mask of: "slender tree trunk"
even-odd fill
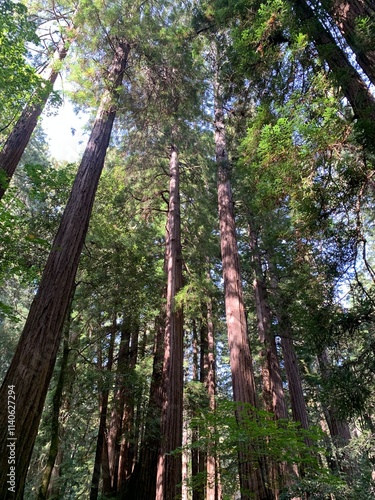
[[[59,42],[49,69],[49,73],[46,77],[47,84],[42,96],[41,95],[36,103],[27,105],[23,110],[20,117],[8,137],[0,153],[0,201],[6,190],[34,130],[38,120],[53,89],[53,86],[58,76],[60,69],[55,69],[66,57],[71,40],[70,38],[68,41],[62,40]]]
[[[53,499],[61,497],[61,487],[58,480],[61,476],[61,466],[64,460],[64,451],[60,445],[58,450],[54,465],[54,467],[52,471],[48,489],[47,498],[51,498]]]
[[[182,445],[183,395],[183,321],[182,310],[176,307],[175,296],[182,286],[182,267],[180,213],[179,173],[179,162],[176,148],[172,145],[170,163],[170,190],[166,245],[167,265],[167,290],[166,323],[164,346],[163,382],[164,401],[162,410],[161,431],[161,445],[158,460],[156,488],[156,500],[172,500],[181,493],[182,467],[181,454],[170,454]]]
[[[78,352],[79,336],[78,332],[73,332],[69,343],[70,347],[68,368],[64,380],[65,385],[60,412],[64,415],[59,426],[59,443],[48,487],[47,498],[61,498],[60,483],[58,480],[61,476],[62,470],[61,466],[63,463],[64,459],[65,437],[67,429],[69,426],[67,421],[71,412],[71,403],[73,390],[76,374],[76,364]]]
[[[160,434],[161,412],[163,402],[162,379],[162,374],[164,351],[165,317],[165,311],[156,319],[155,326],[156,333],[155,337],[153,371],[151,381],[149,403],[146,418],[144,436],[141,446],[139,458],[135,466],[132,474],[122,491],[121,498],[125,500],[129,498],[133,500],[143,500],[147,498],[154,499],[156,494],[156,477],[158,454],[160,446]]]
[[[45,500],[48,496],[48,491],[52,473],[59,448],[59,441],[60,427],[59,422],[61,405],[63,398],[63,391],[67,374],[70,348],[69,338],[71,318],[71,307],[70,307],[65,328],[63,348],[59,377],[53,398],[52,407],[51,437],[51,441],[46,466],[44,470],[38,496],[38,500]]]
[[[349,457],[345,457],[345,451],[341,450],[338,454],[338,449],[343,448],[350,443],[351,435],[349,426],[346,420],[338,416],[338,412],[334,405],[325,401],[321,401],[321,405],[326,422],[328,425],[329,432],[333,446],[329,445],[327,447],[327,458],[329,466],[334,473],[343,473],[349,477],[354,473],[351,469]],[[328,379],[330,375],[330,365],[326,349],[323,349],[318,355],[318,359],[320,371],[323,381]]]
[[[116,49],[113,61],[107,76],[113,87],[104,93],[94,124],[93,129],[84,154],[64,213],[36,295],[34,299],[13,359],[0,391],[0,497],[5,500],[10,493],[7,473],[13,472],[8,463],[9,444],[15,445],[16,494],[11,493],[11,498],[22,498],[27,471],[58,349],[65,317],[72,291],[81,251],[87,230],[99,178],[102,170],[116,112],[113,101],[117,88],[121,85],[130,45],[122,40]],[[13,387],[16,394],[16,428],[15,437],[8,434],[8,395],[9,387]]]
[[[120,443],[118,466],[118,479],[116,491],[125,483],[132,473],[135,460],[136,444],[136,432],[134,419],[135,417],[135,395],[133,387],[129,387],[128,383],[124,381],[123,389],[124,393],[124,402],[122,414],[121,429],[122,436]],[[131,339],[131,343],[129,355],[128,374],[133,374],[137,363],[138,345],[139,325],[134,323]]]
[[[198,340],[198,334],[196,322],[197,321],[193,320],[193,343],[192,347],[193,351],[193,367],[192,380],[198,383],[200,367],[202,367],[202,354],[204,351],[201,337],[200,346],[200,355],[199,357]],[[194,482],[194,480],[200,471],[200,454],[199,449],[194,445],[191,450],[191,476],[193,480],[193,485],[192,500],[201,500],[201,485]],[[191,431],[191,443],[196,444],[199,440],[199,428],[197,424],[193,424]],[[198,362],[198,356],[200,359],[200,366]],[[193,415],[195,412],[195,408],[193,408]]]
[[[207,383],[208,361],[208,328],[207,321],[202,321],[200,328],[200,346],[199,381],[203,384],[207,391]],[[207,452],[203,449],[199,447],[198,454],[198,472],[202,478],[207,469]],[[196,492],[196,500],[203,500],[206,498],[205,491],[205,485],[201,480]],[[200,431],[198,428],[198,439]],[[206,316],[207,319],[207,313]]]
[[[298,360],[294,346],[292,329],[287,310],[288,308],[280,291],[279,284],[279,277],[275,266],[271,258],[268,258],[267,261],[271,277],[270,281],[276,304],[275,309],[275,313],[278,325],[278,332],[281,339],[281,344],[283,352],[284,362],[284,366],[288,383],[288,387],[293,420],[300,423],[302,428],[309,429],[309,424],[308,415],[304,395],[300,370]],[[303,248],[299,246],[299,251],[303,252]],[[310,444],[309,440],[306,444]],[[298,234],[297,241],[299,241]],[[272,257],[272,252],[268,252],[270,253]]]
[[[205,383],[207,391],[210,411],[215,412],[216,408],[215,393],[216,395],[216,374],[215,351],[214,328],[212,306],[212,301],[210,298],[207,302],[207,354],[205,357]],[[218,500],[221,498],[220,489],[220,484],[218,461],[216,450],[216,443],[214,442],[208,445],[206,460],[207,481],[206,486],[206,500]],[[213,433],[216,434],[214,429],[212,429]]]
[[[252,260],[254,271],[254,275],[253,286],[256,306],[257,324],[259,339],[262,345],[262,349],[263,365],[262,369],[263,389],[263,395],[267,411],[273,413],[276,419],[285,419],[288,417],[278,356],[276,347],[275,338],[271,330],[272,320],[271,310],[269,304],[267,289],[263,274],[261,258],[259,252],[257,232],[255,229],[253,221],[249,218],[249,224],[250,246],[252,253]]]
[[[366,35],[360,33],[358,22],[367,18],[371,23],[375,23],[375,2],[372,0],[325,0],[322,3],[335,22],[346,41],[356,56],[357,62],[368,77],[374,86],[375,84],[375,50],[373,40],[366,40]]]
[[[221,251],[222,267],[224,286],[226,316],[234,401],[238,403],[247,403],[256,407],[256,395],[251,353],[249,344],[244,304],[237,242],[233,203],[230,178],[230,167],[227,153],[223,110],[218,81],[215,85],[215,134],[216,158],[218,169],[218,199]],[[243,449],[239,450],[239,470],[242,499],[254,498],[259,499],[267,499],[267,493],[261,471],[250,445],[244,445]],[[241,424],[241,407],[238,405],[237,416],[238,423]]]
[[[108,441],[108,431],[106,427],[104,429],[105,435],[104,435],[102,451],[101,463],[101,467],[102,493],[105,495],[111,495],[112,490],[112,486],[110,468],[109,458]],[[97,460],[100,460],[99,456]],[[98,435],[99,437],[99,432]]]
[[[129,378],[134,370],[136,365],[138,349],[138,341],[139,325],[129,317],[125,317],[122,325],[120,347],[117,366],[116,387],[114,398],[114,406],[112,412],[108,440],[108,446],[112,488],[112,493],[117,493],[131,473],[133,464],[134,454],[133,429],[134,411],[134,392],[132,387],[129,383]]]
[[[287,419],[288,416],[279,361],[275,339],[272,329],[272,315],[269,303],[267,288],[263,273],[260,253],[258,243],[258,234],[251,216],[248,225],[249,226],[250,246],[252,253],[252,261],[254,273],[253,287],[256,307],[257,325],[259,338],[261,345],[263,396],[265,406],[267,411],[273,414],[275,419]],[[275,499],[279,498],[280,490],[291,474],[291,470],[286,463],[280,465],[269,458],[268,463],[269,477],[271,481],[273,492]]]
[[[90,500],[95,500],[98,498],[99,488],[99,484],[103,458],[103,453],[105,449],[104,444],[106,440],[106,425],[108,410],[109,389],[106,385],[101,391],[99,396],[100,404],[100,415],[96,449],[90,495]],[[115,339],[117,331],[116,316],[115,317],[110,336],[110,340],[106,371],[110,373],[112,371],[114,352]],[[99,369],[103,368],[102,362],[100,362]],[[98,358],[101,360],[102,356],[100,351]]]
[[[322,403],[323,408],[332,440],[339,448],[348,444],[351,438],[350,430],[347,422],[337,416],[337,411],[333,405],[328,406]],[[326,350],[323,350],[318,356],[320,370],[323,380],[327,380],[329,377],[330,368],[329,370],[329,362]]]
[[[281,344],[283,351],[285,369],[288,382],[288,386],[293,419],[293,420],[300,423],[302,428],[307,429],[309,428],[308,416],[304,396],[301,377],[291,331],[288,320],[281,315],[277,314],[279,327],[280,328]]]
[[[370,92],[358,73],[350,63],[348,57],[345,53],[337,44],[330,32],[325,28],[309,5],[306,0],[293,0],[293,5],[298,16],[304,24],[306,30],[313,39],[319,54],[327,63],[333,75],[337,82],[341,87],[353,110],[356,117],[361,120],[366,144],[372,147],[375,136],[373,124],[375,120],[375,98]]]

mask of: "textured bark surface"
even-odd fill
[[[216,158],[218,170],[218,200],[222,269],[224,285],[226,318],[234,402],[246,402],[256,407],[256,398],[255,385],[250,348],[248,337],[240,270],[233,202],[230,178],[230,167],[227,153],[223,110],[220,99],[219,85],[215,84],[215,136]],[[243,449],[239,450],[239,470],[242,499],[252,498],[259,499],[268,498],[261,471],[250,445],[244,445]],[[239,424],[242,418],[239,411],[237,417]]]
[[[293,419],[296,422],[300,422],[303,429],[308,429],[309,425],[308,416],[304,396],[302,382],[296,354],[290,328],[289,329],[287,320],[279,316],[278,321],[280,327],[281,345],[283,350],[284,364],[286,374],[288,382],[288,386]]]
[[[51,430],[51,439],[50,448],[48,454],[46,466],[43,472],[40,489],[38,495],[38,500],[45,500],[48,496],[49,486],[57,454],[58,456],[60,427],[59,422],[60,410],[63,399],[63,391],[68,370],[68,364],[70,348],[69,339],[70,318],[71,314],[71,306],[66,323],[64,336],[63,351],[59,376],[52,403]]]
[[[262,370],[263,398],[267,411],[273,414],[275,419],[287,419],[288,415],[284,392],[283,383],[275,338],[272,328],[272,313],[270,307],[266,281],[263,273],[262,264],[258,242],[258,232],[251,217],[249,219],[249,225],[250,246],[252,254],[252,261],[254,272],[253,288],[256,307],[257,325],[259,339],[262,346],[261,356],[262,362]],[[291,466],[285,463],[278,464],[271,459],[267,459],[269,481],[272,486],[274,498],[278,499],[282,488],[293,474]]]
[[[121,487],[130,476],[133,470],[136,452],[136,441],[134,415],[135,417],[135,401],[134,388],[129,386],[128,381],[124,380],[122,388],[122,399],[123,403],[122,407],[121,430],[121,436],[119,452],[118,467],[118,479],[115,492]],[[130,348],[129,352],[128,373],[133,373],[137,363],[138,345],[139,325],[135,324],[132,331]],[[115,468],[114,480],[115,482],[116,474],[116,470]]]
[[[200,338],[198,341],[198,331],[196,321],[193,319],[193,327],[192,325],[193,337],[192,347],[193,353],[192,380],[196,382],[203,382],[205,377],[204,362],[207,346],[207,330],[203,322],[200,327]],[[194,481],[199,473],[203,471],[204,469],[206,457],[204,452],[195,447],[191,448],[191,476],[193,480],[192,495],[192,500],[204,500],[204,488],[201,483],[197,484]],[[195,423],[191,428],[191,442],[194,443],[199,442],[199,426]]]
[[[121,331],[120,347],[118,356],[116,380],[116,387],[114,397],[114,404],[111,416],[108,435],[108,452],[110,468],[111,482],[111,490],[113,494],[116,494],[126,482],[132,472],[134,457],[134,409],[135,405],[133,388],[129,383],[129,377],[133,372],[137,363],[139,326],[132,318],[125,316]]]
[[[72,291],[81,252],[88,226],[95,195],[106,153],[116,112],[113,102],[115,91],[121,84],[130,46],[124,41],[118,45],[109,73],[109,79],[114,86],[104,94],[93,127],[92,132],[75,179],[70,196],[41,279],[38,291],[34,299],[14,356],[0,391],[0,497],[4,499],[8,498],[7,475],[9,471],[7,442],[8,434],[8,417],[7,410],[8,386],[15,386],[17,408],[16,417],[16,495],[11,494],[10,498],[22,498],[26,474],[39,424],[45,399],[55,363],[65,317]]]
[[[262,265],[258,244],[257,233],[253,222],[249,220],[250,247],[252,252],[252,261],[254,272],[253,288],[256,306],[257,324],[259,339],[262,345],[263,366],[262,367],[263,395],[267,410],[275,415],[276,419],[288,417],[284,394],[283,385],[274,334],[271,332],[272,318],[271,309],[270,309],[266,284],[263,274]]]
[[[169,204],[167,227],[166,249],[167,277],[166,323],[164,345],[163,382],[164,399],[162,411],[161,430],[161,445],[158,460],[156,488],[156,500],[173,500],[181,494],[182,466],[181,454],[172,455],[171,452],[182,446],[183,379],[183,322],[182,309],[176,308],[175,297],[182,286],[182,265],[180,215],[179,170],[179,164],[177,150],[172,145],[169,169],[170,175]]]
[[[278,333],[281,339],[281,345],[283,352],[284,362],[284,366],[288,383],[288,387],[293,420],[300,423],[303,429],[308,429],[309,425],[307,410],[303,391],[302,380],[297,357],[293,341],[292,330],[289,318],[286,312],[287,308],[280,291],[278,282],[277,269],[270,258],[268,264],[271,274],[271,282],[272,292],[276,299],[275,313],[278,325]]]
[[[366,86],[358,73],[350,63],[348,58],[344,51],[339,47],[332,36],[319,20],[312,9],[305,0],[293,1],[295,10],[298,16],[303,23],[306,30],[314,41],[320,57],[326,60],[331,71],[336,80],[341,87],[345,96],[348,100],[357,118],[363,121],[365,134],[367,143],[372,147],[375,136],[374,128],[372,125],[375,119],[375,99]]]
[[[44,93],[37,104],[29,105],[24,108],[21,115],[7,139],[0,153],[0,169],[5,175],[5,184],[0,184],[0,200],[1,200],[16,169],[24,151],[37,124],[38,119],[42,112],[49,97],[59,73],[53,69],[58,61],[63,61],[68,53],[68,42],[61,41],[56,50],[50,68],[49,73],[46,77],[49,91]]]
[[[73,390],[77,373],[77,361],[80,337],[78,332],[74,332],[69,339],[69,351],[68,364],[64,379],[64,389],[62,399],[60,406],[60,414],[66,415],[59,423],[59,428],[58,432],[59,440],[59,444],[48,486],[47,498],[59,498],[62,496],[60,479],[62,470],[62,465],[64,461],[65,447],[65,437],[68,429],[69,419],[67,416],[71,414],[71,409]]]
[[[340,31],[355,54],[357,61],[372,83],[375,85],[375,48],[372,40],[366,41],[365,36],[361,34],[358,25],[361,19],[367,18],[375,24],[375,2],[372,0],[331,0],[322,2],[334,20]]]
[[[216,374],[215,351],[214,328],[212,306],[212,301],[208,299],[207,306],[207,352],[204,365],[205,370],[205,384],[208,396],[210,410],[215,413],[216,407],[215,397],[216,391]],[[215,443],[212,442],[213,446],[208,445],[206,461],[207,480],[206,489],[206,500],[217,500],[221,497],[220,490],[220,483],[218,461],[215,451]],[[208,279],[210,276],[208,272]]]

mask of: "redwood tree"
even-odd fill
[[[171,152],[169,168],[170,175],[169,204],[166,239],[167,288],[166,321],[164,344],[163,383],[164,398],[161,422],[161,445],[158,460],[156,484],[156,500],[172,500],[178,495],[182,478],[182,462],[180,454],[170,454],[182,445],[183,378],[183,322],[182,309],[176,306],[175,296],[182,286],[182,268],[179,178],[179,161],[176,147],[171,145]]]
[[[60,71],[60,64],[66,57],[69,46],[73,38],[73,28],[71,25],[67,31],[68,37],[61,39],[56,48],[45,79],[45,83],[43,93],[30,104],[25,107],[9,135],[0,153],[0,171],[1,175],[0,192],[0,198],[1,200],[15,171],[36,126],[39,118],[47,102]]]
[[[107,79],[107,89],[103,94],[90,137],[84,154],[66,207],[35,297],[32,304],[14,356],[0,391],[1,454],[0,465],[0,497],[22,498],[26,475],[48,387],[52,374],[59,346],[64,321],[73,287],[80,256],[88,226],[97,187],[104,162],[116,113],[116,99],[118,88],[121,86],[130,48],[129,43],[123,39],[117,39],[112,62],[108,70]],[[17,409],[16,419],[16,457],[15,461],[16,481],[16,494],[10,493],[7,475],[10,471],[8,461],[8,413],[7,409],[8,389],[11,385],[15,388]]]
[[[218,74],[216,70],[215,93],[215,115],[214,119],[216,159],[218,170],[218,200],[222,269],[224,284],[225,307],[229,348],[234,401],[238,403],[246,403],[256,407],[256,394],[251,352],[249,343],[244,303],[238,250],[237,243],[233,201],[230,177],[230,164],[228,156],[225,131],[223,106]],[[253,467],[256,460],[250,444],[239,451],[239,469],[241,490],[243,499],[251,498],[262,499],[268,498],[260,466]],[[240,424],[243,417],[240,404],[237,413],[237,418]]]

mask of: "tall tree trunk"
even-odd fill
[[[205,369],[205,384],[208,396],[209,406],[211,412],[216,412],[216,407],[215,395],[216,393],[216,374],[215,351],[214,328],[212,306],[212,301],[210,298],[207,302],[207,352],[204,365]],[[220,483],[218,461],[215,443],[209,443],[207,450],[206,463],[207,478],[206,489],[206,500],[218,500],[221,498],[220,489]],[[215,429],[212,429],[215,435]]]
[[[192,347],[193,351],[193,368],[192,379],[194,382],[198,382],[200,369],[202,366],[202,359],[204,352],[203,340],[204,335],[201,335],[200,344],[200,349],[198,349],[198,334],[196,321],[193,319],[193,343]],[[193,446],[191,450],[191,475],[193,482],[192,500],[201,500],[202,496],[202,489],[201,484],[197,484],[194,480],[200,472],[200,450],[195,446]],[[191,431],[191,442],[195,444],[199,442],[199,428],[198,424],[193,424]],[[195,408],[192,408],[193,414],[195,413]],[[202,324],[201,333],[204,329]],[[198,358],[200,359],[200,363],[198,363]]]
[[[215,116],[214,121],[215,133],[216,158],[218,169],[218,199],[221,251],[222,269],[224,284],[225,304],[227,328],[234,401],[238,403],[248,403],[255,407],[256,403],[255,383],[245,313],[236,232],[230,176],[230,166],[227,153],[223,109],[219,84],[216,75],[215,90]],[[245,445],[239,452],[239,470],[242,499],[252,498],[261,499],[268,498],[260,467],[254,465],[254,453],[250,445]],[[239,405],[236,414],[238,422],[241,425],[241,408]]]
[[[123,385],[124,397],[124,402],[122,414],[121,431],[122,436],[120,443],[118,467],[118,483],[117,490],[121,487],[130,476],[132,472],[135,459],[136,445],[136,434],[134,418],[135,416],[135,395],[133,387],[129,387],[128,383],[125,380]],[[131,338],[131,344],[129,353],[128,372],[129,375],[133,374],[137,363],[138,345],[139,325],[134,323]]]
[[[284,362],[284,366],[288,383],[288,387],[293,420],[300,423],[302,428],[309,429],[309,423],[306,403],[303,390],[301,373],[299,368],[299,364],[294,345],[292,328],[288,312],[288,306],[280,290],[279,283],[279,278],[276,267],[272,259],[272,252],[268,251],[269,256],[267,259],[267,263],[270,270],[270,281],[272,292],[275,298],[275,313],[278,325],[278,333],[281,339],[281,345],[283,352]],[[299,252],[303,252],[303,249],[298,242]],[[297,233],[297,240],[299,243],[299,237]],[[309,440],[306,444],[310,444]]]
[[[167,260],[167,289],[166,322],[164,345],[163,384],[164,399],[162,411],[161,430],[161,445],[158,460],[156,488],[156,500],[172,500],[181,493],[182,467],[181,454],[170,454],[182,445],[183,397],[183,322],[182,309],[176,307],[175,296],[182,286],[182,266],[181,243],[180,210],[179,175],[179,162],[176,148],[172,145],[170,161],[170,176],[169,205],[167,227],[166,250]]]
[[[86,234],[96,191],[107,149],[116,112],[114,101],[116,90],[121,85],[130,47],[127,42],[121,41],[117,47],[106,79],[112,86],[104,94],[95,120],[90,138],[84,154],[65,210],[36,295],[33,302],[14,356],[0,391],[0,498],[7,499],[9,492],[8,474],[12,471],[8,463],[9,443],[14,444],[16,449],[15,465],[16,479],[16,493],[11,498],[22,498],[27,471],[58,349],[63,325],[71,295],[81,252]],[[13,386],[16,393],[17,414],[16,419],[16,436],[8,436],[8,389]]]
[[[306,30],[314,41],[319,54],[328,64],[333,76],[341,87],[353,110],[355,115],[361,122],[361,129],[363,130],[365,142],[368,146],[373,147],[373,142],[375,138],[375,134],[373,124],[375,120],[375,99],[363,81],[358,73],[350,63],[348,57],[345,53],[337,44],[331,33],[326,29],[306,0],[293,0],[293,4],[296,12],[303,23]]]
[[[132,316],[125,316],[122,327],[121,334],[120,348],[118,358],[116,381],[116,386],[114,398],[114,406],[112,412],[108,440],[108,445],[111,474],[112,492],[116,494],[131,473],[134,456],[133,428],[134,406],[134,392],[132,387],[129,383],[129,379],[134,371],[136,365],[138,349],[138,339],[139,327],[138,322],[133,320]]]
[[[53,89],[53,86],[58,76],[60,69],[60,64],[66,57],[72,39],[68,37],[68,40],[61,40],[57,47],[45,79],[47,83],[46,87],[36,103],[27,105],[23,110],[20,117],[13,128],[0,152],[0,177],[1,181],[0,186],[0,201],[6,190],[34,130],[38,120]],[[68,29],[71,31],[72,27]]]
[[[257,232],[253,221],[249,217],[249,224],[250,246],[252,253],[252,260],[254,271],[254,275],[253,286],[256,306],[257,326],[259,338],[262,347],[263,367],[262,365],[263,395],[267,411],[273,413],[276,419],[284,418],[288,417],[278,356],[276,347],[275,338],[271,330],[272,320],[271,310],[269,304],[267,289],[263,274],[262,265],[259,249]]]
[[[337,416],[337,411],[333,405],[327,405],[322,403],[323,408],[332,440],[339,448],[348,444],[351,438],[350,430],[347,422]],[[323,380],[328,380],[330,371],[329,362],[326,350],[324,349],[318,356],[319,365],[321,374]]]
[[[109,389],[106,382],[105,387],[101,390],[99,395],[100,407],[100,415],[96,449],[90,494],[90,500],[95,500],[98,498],[100,477],[103,457],[103,453],[105,449],[104,444],[106,440],[106,425],[108,410]],[[106,367],[106,371],[110,373],[112,370],[114,354],[114,347],[117,330],[116,315],[115,316],[110,337],[108,357]],[[98,355],[99,363],[98,369],[103,370],[102,356],[101,347]]]
[[[38,500],[45,500],[48,496],[48,491],[52,473],[57,455],[58,455],[60,427],[59,422],[61,405],[63,398],[63,391],[67,374],[70,348],[69,338],[71,318],[71,306],[70,308],[65,327],[62,358],[59,376],[52,403],[51,441],[46,466],[43,472],[40,489],[38,495]]]
[[[139,457],[132,474],[121,492],[121,498],[125,500],[129,498],[133,500],[143,500],[147,498],[154,499],[156,494],[156,478],[158,454],[160,446],[160,435],[161,413],[163,401],[162,381],[164,349],[165,319],[165,310],[156,320],[155,325],[156,334],[155,337],[153,369],[151,381],[149,403],[146,418],[144,436],[141,445]]]
[[[333,446],[327,446],[327,458],[329,466],[334,473],[343,473],[350,477],[353,472],[349,464],[350,460],[341,452],[337,453],[338,449],[342,448],[349,444],[351,437],[349,426],[346,420],[339,417],[337,410],[334,405],[325,401],[321,401],[322,410],[326,421]],[[326,349],[323,349],[318,355],[318,359],[320,371],[323,381],[328,379],[330,376],[330,365]]]
[[[261,346],[263,395],[265,406],[267,411],[273,414],[275,419],[287,419],[288,416],[279,361],[275,339],[272,329],[272,315],[269,303],[267,288],[262,268],[262,263],[258,243],[258,232],[251,217],[249,217],[248,224],[254,274],[253,287],[256,307],[257,325],[258,333]],[[268,463],[269,477],[275,499],[279,498],[280,490],[287,481],[291,471],[287,464],[279,464],[269,458]]]
[[[375,2],[372,0],[325,0],[322,3],[332,17],[346,41],[356,56],[357,62],[368,77],[374,86],[375,84],[375,51],[373,39],[366,40],[366,34],[360,34],[359,21],[366,19],[370,20],[370,27],[375,21]]]
[[[277,313],[277,316],[281,340],[281,344],[283,352],[285,370],[288,382],[288,386],[293,419],[295,422],[299,422],[304,429],[308,429],[309,425],[308,417],[302,384],[301,375],[298,364],[298,360],[296,354],[293,341],[292,334],[288,319],[281,314]]]
[[[108,430],[106,426],[104,428],[105,433],[103,441],[102,454],[101,459],[98,455],[98,460],[102,459],[101,460],[101,467],[102,493],[105,495],[110,495],[112,491],[112,486],[110,468],[109,458],[108,443]],[[107,416],[107,410],[106,413]],[[99,437],[99,432],[98,435]]]
[[[61,446],[59,446],[55,461],[53,470],[52,471],[48,489],[47,498],[60,498],[62,494],[61,490],[61,486],[58,481],[61,476],[61,466],[64,460],[64,451]]]
[[[60,415],[62,412],[63,416],[59,426],[59,444],[48,486],[47,498],[60,498],[62,494],[60,490],[61,486],[59,479],[61,477],[62,471],[61,465],[63,464],[64,458],[65,439],[67,428],[70,426],[68,422],[71,408],[72,397],[76,374],[76,364],[78,355],[79,333],[77,332],[73,332],[70,339],[69,346],[69,354],[67,372],[64,377],[64,392],[61,405],[60,406]]]

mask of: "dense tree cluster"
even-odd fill
[[[0,352],[2,385],[0,391],[0,498],[9,499],[109,498],[143,500],[296,499],[367,499],[375,494],[375,291],[374,236],[375,5],[373,1],[205,0],[188,2],[123,0],[31,0],[23,2],[0,1]],[[51,158],[46,137],[38,122],[49,106],[62,100],[53,86],[60,76],[67,97],[89,117],[89,138],[80,162],[71,164]]]

